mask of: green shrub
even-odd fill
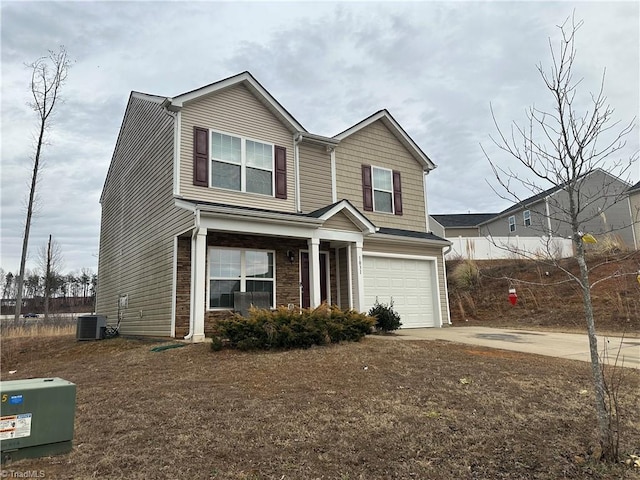
[[[222,340],[218,337],[213,335],[212,339],[211,346],[212,351],[219,351],[223,348],[223,344]]]
[[[400,315],[393,309],[393,300],[392,298],[389,304],[379,303],[376,297],[376,301],[373,307],[369,310],[368,315],[376,319],[376,323],[375,327],[377,331],[390,332],[396,330],[402,326]]]
[[[221,346],[224,338],[230,347],[242,350],[269,349],[308,348],[314,345],[322,345],[344,341],[358,341],[371,331],[376,320],[353,310],[342,310],[334,306],[324,304],[315,309],[291,309],[282,306],[273,311],[267,310],[251,309],[247,318],[237,315],[217,321],[215,337]]]

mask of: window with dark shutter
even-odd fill
[[[401,175],[399,171],[393,170],[393,184],[394,206],[394,213],[397,215],[403,215],[402,202],[401,179]]]
[[[286,148],[278,146],[274,146],[275,154],[275,197],[281,199],[287,199],[287,171],[286,152]]]
[[[365,211],[373,211],[373,193],[372,188],[371,165],[362,165],[362,179],[363,201],[363,207]]]
[[[208,175],[209,169],[209,144],[208,139],[209,133],[208,129],[194,127],[194,147],[193,145],[194,156],[193,165],[194,163],[193,176],[193,184],[197,186],[202,186],[207,187],[209,183]]]

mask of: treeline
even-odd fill
[[[98,277],[91,269],[84,268],[78,272],[65,273],[51,272],[48,278],[36,270],[27,270],[25,275],[22,294],[23,299],[33,299],[45,297],[45,291],[48,287],[50,298],[70,298],[91,299],[95,297]],[[7,305],[8,301],[16,298],[18,286],[18,277],[11,272],[6,272],[0,267],[0,281],[2,281],[2,295],[3,305]]]

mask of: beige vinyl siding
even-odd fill
[[[383,242],[379,241],[373,242],[365,240],[363,249],[364,253],[373,252],[393,254],[426,256],[435,257],[437,260],[437,271],[438,277],[440,306],[443,324],[448,323],[448,300],[446,292],[446,284],[444,263],[443,260],[442,247],[436,246],[416,246],[393,242]]]
[[[301,144],[299,147],[300,190],[301,208],[303,213],[308,213],[328,205],[332,203],[331,178],[331,166],[330,155],[324,147],[320,146]]]
[[[478,237],[480,236],[478,227],[472,227],[470,228],[446,228],[446,232],[445,234],[446,238],[455,238],[460,236],[465,237]],[[436,234],[440,236],[442,235]]]
[[[419,231],[426,231],[425,205],[422,167],[418,162],[380,120],[342,140],[336,149],[336,162],[337,194],[338,200],[348,199],[378,227],[388,227]],[[403,216],[398,215],[363,211],[362,175],[361,166],[364,164],[400,171],[401,175],[403,207]]]
[[[293,135],[245,86],[237,85],[202,98],[198,99],[184,106],[181,111],[180,184],[180,195],[187,199],[294,212],[295,208],[295,182],[293,140]],[[216,188],[193,186],[193,144],[194,126],[216,130],[225,133],[240,136],[261,142],[269,143],[287,148],[287,200],[263,195],[238,192]]]
[[[323,228],[344,231],[359,232],[361,231],[343,212],[339,212],[330,218],[323,224]]]
[[[110,325],[118,321],[118,299],[120,295],[128,295],[128,307],[122,309],[121,333],[127,335],[147,335],[172,336],[171,320],[173,297],[174,236],[180,231],[187,229],[192,222],[191,214],[175,207],[172,193],[173,181],[173,119],[163,111],[158,103],[133,97],[129,103],[103,194],[98,278],[97,313],[107,315]]]

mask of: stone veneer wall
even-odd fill
[[[207,247],[216,246],[249,249],[275,250],[276,286],[276,305],[282,305],[293,304],[298,306],[300,302],[299,277],[299,251],[308,249],[306,240],[215,232],[209,232],[207,236]],[[175,334],[176,338],[181,338],[187,335],[189,330],[191,265],[191,237],[180,237],[178,243],[176,306],[176,317]],[[331,294],[332,304],[337,302],[335,251],[323,242],[320,246],[321,250],[330,251],[330,272]],[[216,319],[228,317],[232,311],[205,311],[205,334],[211,334]],[[294,263],[290,262],[285,254],[290,249],[294,252]]]

